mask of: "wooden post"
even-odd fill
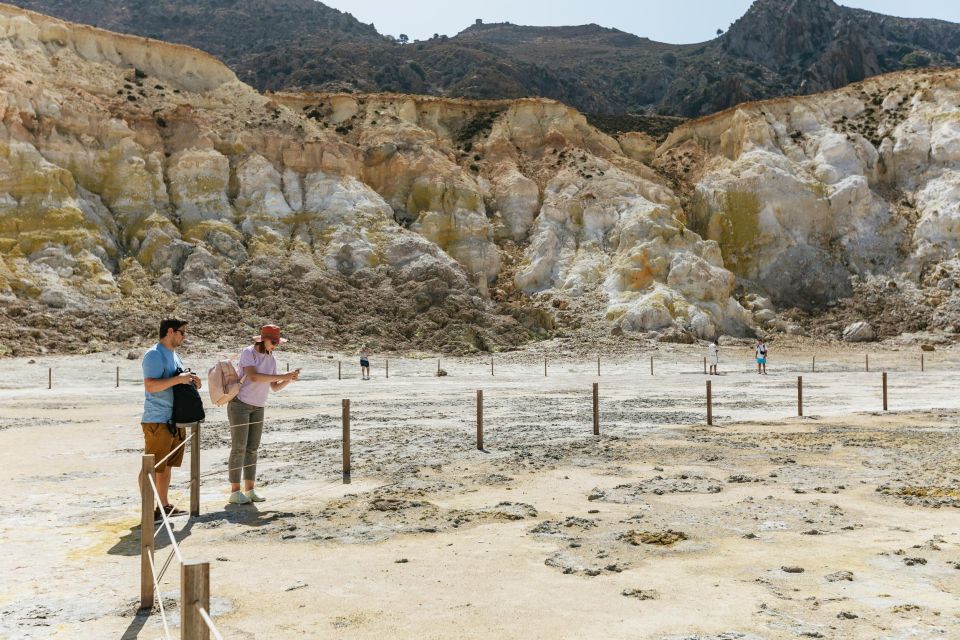
[[[342,378],[342,374],[341,361],[338,360],[338,380],[341,380]]]
[[[52,389],[52,368],[48,368],[48,389]]]
[[[869,354],[865,354],[865,368],[866,372],[869,372]]]
[[[342,451],[342,470],[345,478],[349,478],[351,472],[350,453],[350,399],[342,399],[342,438],[343,442]]]
[[[140,609],[152,609],[154,600],[154,583],[151,564],[154,552],[154,514],[155,504],[153,491],[149,480],[152,476],[155,480],[155,455],[142,455],[141,482],[141,536],[140,552],[141,556]]]
[[[191,446],[190,471],[191,472],[190,491],[190,515],[195,517],[200,515],[200,423],[197,422],[192,425],[191,434],[192,441]]]
[[[209,615],[210,604],[209,567],[209,562],[184,562],[181,566],[181,601],[180,605],[181,621],[181,640],[209,640],[210,635],[209,628],[198,611],[201,606]]]
[[[441,361],[438,357],[437,371],[437,375],[438,377],[440,376],[441,366]]]
[[[888,393],[887,376],[887,372],[883,371],[882,376],[883,402],[883,411],[888,411]]]
[[[654,365],[653,356],[651,356],[650,359],[650,372],[651,376],[654,375]]]
[[[386,366],[385,364],[386,370],[386,378],[389,379],[389,359],[386,359]]]
[[[797,382],[798,386],[798,416],[803,417],[803,385],[802,376],[798,376]]]
[[[593,393],[593,435],[600,435],[599,404],[598,389],[599,383],[593,383],[592,391]]]
[[[814,354],[812,361],[812,372],[815,372],[815,365],[816,357]]]
[[[712,405],[712,396],[711,381],[708,380],[706,383],[706,391],[707,413],[707,426],[713,426]]]
[[[288,372],[290,371],[289,362],[287,362],[286,365],[286,372]]]
[[[925,354],[921,353],[921,372],[924,372],[924,355]]]
[[[116,368],[116,388],[119,388],[120,374],[120,369],[118,365]]]
[[[544,375],[546,378],[548,374],[547,371],[547,358],[545,355],[544,360]]]
[[[492,378],[495,374],[494,373],[494,361],[492,356],[491,355],[490,364],[490,368]]]
[[[477,449],[479,450],[483,450],[483,390],[477,390],[476,395],[477,429],[476,433]]]
[[[703,359],[703,365],[704,373],[706,376],[707,372],[707,359],[705,356]]]

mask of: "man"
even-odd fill
[[[710,375],[718,375],[717,369],[718,365],[719,347],[717,338],[708,345],[708,359],[710,367],[709,371]]]
[[[164,508],[168,517],[184,515],[185,511],[177,509],[169,503],[168,496],[172,468],[181,466],[185,447],[181,447],[166,461],[159,463],[186,439],[185,429],[172,424],[174,395],[173,387],[178,384],[194,384],[199,390],[202,381],[196,374],[186,372],[176,375],[177,368],[184,369],[176,350],[185,341],[187,321],[175,319],[165,319],[159,325],[159,342],[146,352],[142,361],[145,395],[142,423],[145,444],[144,449],[145,454],[153,454],[159,465],[156,470],[156,483],[160,501],[155,510],[155,520],[160,521],[160,508]],[[141,470],[140,487],[144,481]]]

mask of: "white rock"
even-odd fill
[[[497,208],[509,232],[509,237],[516,242],[526,239],[539,206],[539,188],[535,182],[520,173],[514,166],[507,171],[499,174],[494,178],[493,183],[494,196]]]
[[[875,336],[873,329],[870,324],[864,321],[859,321],[849,325],[844,328],[842,335],[843,340],[850,342],[861,342],[874,340]]]
[[[761,309],[753,313],[754,319],[758,322],[764,324],[768,323],[774,320],[776,316],[775,312],[769,309]]]
[[[288,230],[281,223],[286,218],[290,216],[293,211],[285,196],[280,172],[261,155],[254,153],[239,164],[236,170],[236,175],[239,191],[234,204],[241,216],[241,228],[249,235],[254,235],[260,226],[266,226],[277,232]],[[299,185],[293,180],[289,180],[298,186],[290,188],[294,195],[299,195],[298,190]]]
[[[188,226],[208,220],[230,220],[234,216],[226,193],[229,182],[230,170],[228,158],[213,149],[193,148],[179,152],[171,157],[167,170],[170,187],[170,200],[176,207],[182,223]]]

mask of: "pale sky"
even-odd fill
[[[481,3],[467,3],[442,0],[322,0],[324,4],[352,14],[362,22],[374,24],[380,33],[395,36],[406,34],[412,40],[430,38],[434,33],[452,36],[480,18],[485,22],[510,22],[516,24],[540,26],[576,25],[592,23],[614,28],[658,41],[678,44],[700,42],[714,38],[718,28],[726,29],[750,7],[751,0],[488,0]],[[960,2],[955,0],[839,0],[838,4],[895,16],[934,18],[960,23]]]

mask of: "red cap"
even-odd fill
[[[281,330],[279,326],[270,324],[272,325],[263,325],[260,330],[260,334],[254,337],[255,342],[261,342],[266,339],[271,340],[274,344],[278,344],[287,342],[287,339],[281,337]]]

